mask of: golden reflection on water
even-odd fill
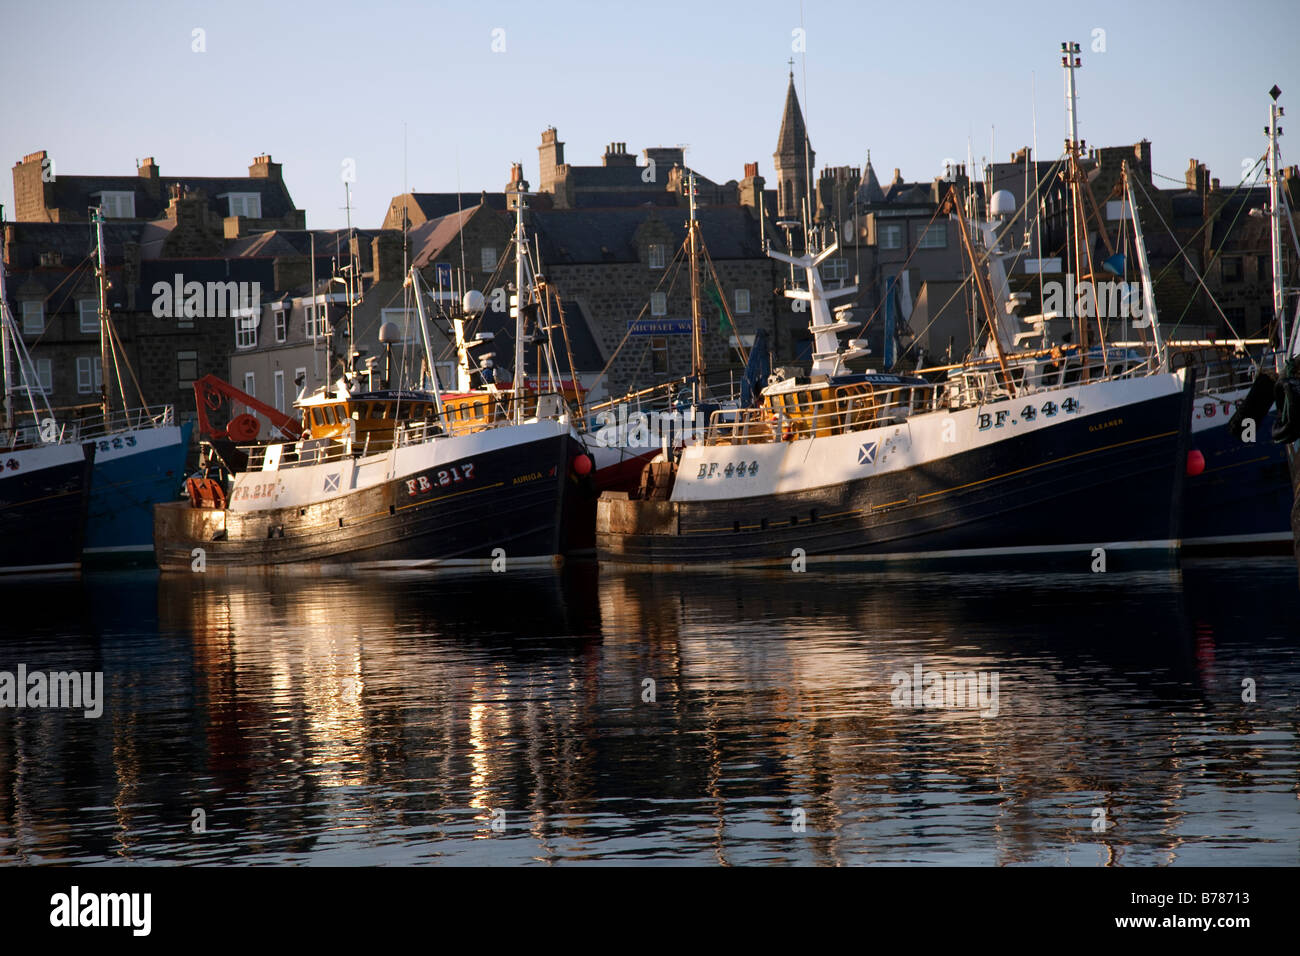
[[[1206,813],[1206,792],[1228,787],[1274,789],[1296,771],[1294,728],[1270,711],[1234,709],[1235,685],[1251,651],[1215,645],[1232,614],[1190,598],[1179,580],[1075,581],[1064,587],[1025,579],[921,576],[815,579],[798,574],[633,575],[581,572],[574,576],[294,579],[163,577],[150,586],[157,627],[130,676],[116,676],[119,704],[101,725],[76,727],[92,743],[108,728],[112,745],[88,772],[112,811],[111,856],[151,859],[178,842],[168,829],[200,799],[241,815],[228,829],[255,854],[314,853],[322,840],[386,841],[436,856],[466,839],[491,853],[544,861],[591,858],[631,845],[651,854],[697,854],[719,863],[788,860],[818,863],[957,860],[967,862],[1169,863],[1225,824]],[[22,848],[82,841],[61,799],[27,733],[0,742],[0,779],[12,779],[10,797],[0,801],[0,835],[16,829]],[[892,676],[920,663],[926,670],[998,674],[999,713],[894,706]],[[194,738],[181,782],[161,785],[152,749],[161,730],[150,697],[170,695],[168,735]],[[1116,826],[1099,833],[1090,824],[1099,807]],[[506,812],[506,835],[491,826],[498,810]],[[797,811],[806,815],[806,832],[791,827]],[[1293,661],[1281,680],[1300,685]],[[1125,628],[1105,627],[1116,612]]]

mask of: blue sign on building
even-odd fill
[[[692,321],[688,318],[657,318],[651,319],[644,318],[629,321],[630,335],[689,335],[692,331]]]

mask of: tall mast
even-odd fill
[[[1156,353],[1159,371],[1164,372],[1168,370],[1168,354],[1162,337],[1154,294],[1153,280],[1141,225],[1141,220],[1133,188],[1132,171],[1126,159],[1122,166],[1122,172],[1127,200],[1133,226],[1133,238],[1141,284],[1141,290],[1143,305],[1143,315],[1150,326]]]
[[[350,184],[345,178],[345,203],[347,227],[349,243],[348,270],[346,287],[348,296],[348,341],[345,374],[352,372],[355,355],[354,313],[354,308],[359,280],[357,273],[357,260],[353,252],[353,240],[354,236],[351,221],[350,198]]]
[[[693,404],[697,406],[701,403],[703,396],[702,392],[703,354],[701,330],[698,276],[697,232],[696,181],[695,175],[692,170],[688,175],[688,199],[689,215],[688,230],[692,320],[692,390]]]
[[[514,419],[517,424],[523,422],[525,370],[524,327],[524,296],[525,262],[527,243],[524,227],[525,194],[521,189],[516,195],[515,251],[516,255],[515,270],[515,293],[513,306],[515,314],[515,350],[513,374],[514,412]]]
[[[1077,112],[1077,93],[1075,77],[1075,69],[1081,68],[1080,47],[1077,42],[1061,42],[1061,62],[1065,72],[1065,84],[1067,119],[1067,138],[1066,143],[1068,178],[1072,194],[1071,217],[1073,222],[1072,237],[1075,253],[1074,269],[1078,281],[1082,281],[1081,271],[1084,267],[1086,244],[1086,224],[1081,192],[1086,186],[1079,163],[1080,144],[1078,137]],[[1075,315],[1079,339],[1079,353],[1082,381],[1087,382],[1089,377],[1087,363],[1088,335],[1088,324],[1085,316]],[[1078,312],[1078,308],[1071,308],[1072,312]],[[1089,282],[1094,278],[1089,275]]]
[[[1281,91],[1275,84],[1269,92],[1271,97],[1269,126],[1265,130],[1269,140],[1268,158],[1269,211],[1271,242],[1272,299],[1274,320],[1278,323],[1279,342],[1285,351],[1289,342],[1286,326],[1284,295],[1284,275],[1283,270],[1280,192],[1280,158],[1278,140],[1282,133],[1277,120],[1285,113],[1277,101]]]
[[[3,356],[3,430],[7,431],[13,428],[11,393],[12,384],[10,360],[9,325],[7,318],[8,307],[5,286],[4,237],[4,223],[3,206],[0,204],[0,352]]]
[[[107,276],[103,236],[103,214],[102,207],[96,207],[92,212],[96,233],[96,269],[99,293],[99,312],[101,396],[101,412],[106,426],[110,415],[110,376],[108,370],[108,324],[110,320],[107,299]]]

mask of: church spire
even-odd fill
[[[802,202],[808,197],[810,176],[815,163],[815,155],[811,147],[796,91],[791,62],[787,92],[777,148],[773,156],[778,183],[778,216],[788,219],[802,219]]]

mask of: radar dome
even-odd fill
[[[993,195],[991,203],[991,215],[995,217],[1003,217],[1012,215],[1015,211],[1016,203],[1014,196],[1008,190],[998,190]]]
[[[402,337],[401,330],[394,322],[386,321],[381,326],[379,330],[379,342],[386,345],[400,342]]]
[[[466,313],[475,315],[480,314],[484,311],[485,305],[484,295],[479,290],[470,290],[463,296],[463,308]]]

